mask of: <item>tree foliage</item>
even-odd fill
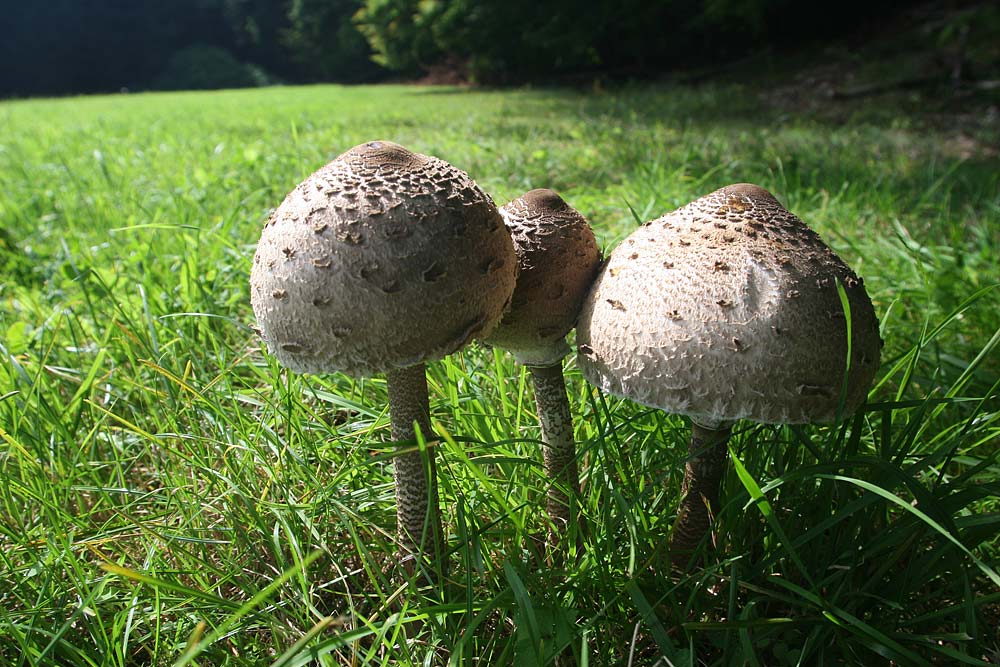
[[[283,40],[294,60],[308,76],[315,79],[354,82],[370,81],[377,78],[384,72],[372,59],[372,50],[353,22],[353,16],[361,6],[359,0],[291,0],[288,15],[289,25],[284,35]]]
[[[75,0],[52,0],[44,3],[22,1],[15,3],[3,15],[8,22],[0,46],[0,90],[28,94],[51,94],[112,90],[141,87],[158,75],[174,51],[198,43],[220,43],[228,30],[223,17],[213,6],[214,0],[176,0],[170,3],[148,3],[105,0],[82,2]]]
[[[119,0],[50,0],[42,4],[25,0],[0,0],[7,30],[0,44],[0,95],[53,94],[147,88],[191,77],[209,85],[204,73],[209,54],[214,60],[213,70],[233,73],[218,85],[255,85],[265,80],[371,82],[391,70],[411,76],[443,62],[460,64],[475,81],[500,83],[601,74],[613,77],[649,76],[677,67],[718,63],[757,50],[822,36],[871,18],[889,6],[889,0],[847,0],[824,9],[823,21],[815,21],[812,5],[784,0],[593,0],[584,4],[577,0],[294,0]],[[221,64],[230,56],[236,63]]]
[[[299,77],[299,69],[293,58],[294,52],[283,39],[290,25],[291,0],[221,0],[221,6],[226,22],[233,33],[233,52],[240,59],[254,64],[280,78],[294,80]]]
[[[154,87],[163,90],[190,90],[250,87],[267,84],[269,80],[262,70],[240,62],[228,51],[219,47],[204,45],[194,45],[180,50],[171,56],[164,70],[154,82]]]
[[[812,10],[790,0],[665,0],[657,3],[644,0],[596,0],[583,4],[575,0],[507,0],[503,2],[481,2],[477,0],[366,0],[355,18],[382,65],[406,72],[448,57],[465,60],[474,79],[491,82],[508,82],[599,71],[614,75],[641,76],[679,66],[717,63],[773,44],[798,41],[853,24],[864,14],[859,0],[849,0],[826,12],[822,24],[814,21]],[[875,0],[865,5],[870,11],[888,3]]]
[[[116,91],[123,88],[138,90],[166,86],[190,85],[213,86],[255,85],[276,80],[299,82],[319,80],[356,81],[376,79],[383,71],[371,61],[369,46],[351,21],[360,4],[355,0],[175,0],[164,2],[157,0],[50,0],[44,3],[27,0],[0,0],[0,15],[5,21],[4,38],[0,42],[0,97],[11,95],[40,95]]]
[[[448,43],[440,38],[441,26],[453,29],[453,19],[447,11],[448,4],[439,2],[421,2],[413,0],[366,0],[354,16],[359,29],[373,49],[376,62],[390,69],[407,72],[413,72],[440,59],[445,55]]]

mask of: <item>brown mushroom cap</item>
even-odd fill
[[[379,141],[357,145],[314,173],[289,193],[262,230],[251,273],[251,301],[264,342],[281,363],[294,371],[315,373],[341,371],[354,376],[366,376],[443,357],[493,328],[508,304],[515,283],[516,259],[510,236],[494,203],[465,173],[440,159],[418,154],[391,142]]]
[[[764,189],[747,183],[725,187],[639,228],[613,252],[584,305],[578,325],[579,362],[585,377],[605,390],[669,412],[685,414],[706,425],[746,418],[763,423],[802,423],[835,420],[848,354],[847,325],[836,282],[844,284],[851,315],[851,355],[844,414],[850,414],[862,404],[879,363],[880,341],[877,318],[861,279],[808,228]]]
[[[510,308],[486,342],[511,352],[517,362],[531,366],[549,366],[557,363],[571,351],[564,338],[575,324],[582,303],[600,267],[601,257],[595,237],[586,219],[550,189],[535,189],[503,206],[500,211],[509,230],[517,253],[519,272]]]

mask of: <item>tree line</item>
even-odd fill
[[[359,0],[50,0],[0,0],[7,27],[0,48],[0,95],[38,95],[156,89],[209,88],[326,81],[354,83],[446,73],[454,78],[492,84],[561,80],[598,75],[619,78],[644,78],[675,68],[716,64],[764,49],[781,48],[856,27],[893,8],[890,0],[849,0],[824,7],[822,19],[815,18],[813,5],[792,0]]]

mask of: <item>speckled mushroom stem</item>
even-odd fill
[[[693,422],[688,458],[681,490],[681,497],[670,543],[670,560],[674,568],[685,571],[693,565],[692,558],[698,546],[710,531],[712,520],[719,508],[719,489],[728,459],[727,443],[731,433],[731,424],[724,424],[712,429]]]
[[[566,534],[570,520],[574,520],[575,510],[575,496],[579,494],[579,483],[573,426],[561,362],[554,365],[542,367],[529,366],[534,388],[537,412],[542,432],[544,467],[550,483],[547,496],[547,513],[555,526],[548,538],[552,545]]]
[[[397,532],[403,557],[425,555],[425,559],[436,563],[442,552],[442,532],[438,502],[435,457],[435,449],[427,448],[425,457],[411,445],[403,445],[407,449],[394,457],[395,488],[397,507]],[[429,438],[432,434],[430,421],[428,393],[424,363],[387,372],[387,379],[392,439],[399,441],[414,441],[416,437],[414,423],[418,424],[425,438]]]

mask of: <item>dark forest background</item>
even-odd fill
[[[0,97],[162,89],[198,89],[314,82],[373,82],[393,79],[498,84],[608,79],[647,79],[673,70],[710,67],[760,53],[776,53],[879,24],[914,4],[881,0],[808,3],[797,0],[546,0],[50,0],[46,2],[0,0],[0,16],[6,24],[0,44]],[[946,17],[927,38],[929,47],[946,48],[962,41],[974,23],[962,6],[982,7],[982,3],[923,3]]]

